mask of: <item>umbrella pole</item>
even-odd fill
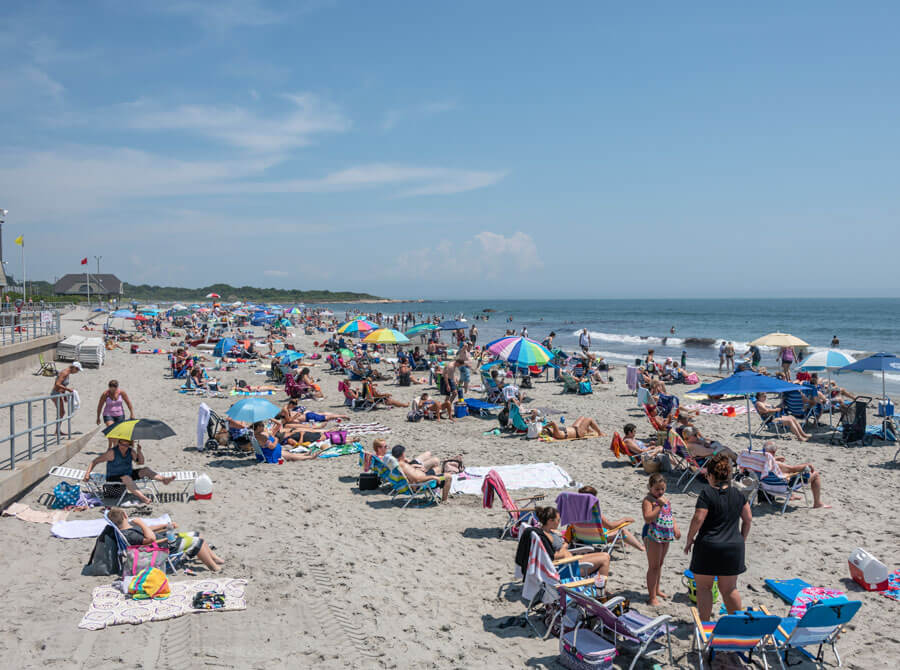
[[[748,432],[749,444],[748,451],[752,451],[752,427],[750,414],[750,410],[749,395],[745,396],[747,411]]]

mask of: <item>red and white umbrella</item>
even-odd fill
[[[220,298],[220,295],[215,293],[210,293],[206,295],[207,300],[208,299],[213,298],[217,299]]]

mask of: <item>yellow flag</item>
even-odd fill
[[[19,235],[14,241],[17,245],[24,246],[23,235]]]

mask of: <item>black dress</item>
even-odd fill
[[[701,492],[696,504],[696,509],[705,509],[709,512],[699,531],[694,543],[690,569],[696,574],[718,576],[736,576],[746,571],[744,560],[745,552],[744,539],[740,532],[741,513],[746,501],[743,495],[733,487],[716,488],[706,485]]]

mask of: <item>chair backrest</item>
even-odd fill
[[[785,413],[796,418],[803,418],[805,414],[804,410],[803,395],[798,391],[790,391],[783,394],[782,396],[784,405]]]
[[[659,421],[651,412],[651,408],[653,405],[649,403],[643,403],[641,406],[647,418],[654,430],[659,431],[665,429],[665,424]]]
[[[515,428],[520,431],[527,431],[528,427],[520,412],[519,407],[516,403],[509,403],[509,415],[510,421]]]
[[[405,475],[396,467],[388,471],[387,478],[394,492],[400,495],[413,495],[413,490]]]
[[[560,524],[565,525],[575,522],[600,522],[602,518],[598,499],[592,494],[563,491],[556,497],[556,504],[560,512]]]
[[[250,441],[256,456],[259,461],[266,462],[265,456],[259,443],[255,435],[251,430],[248,434]]]
[[[492,469],[488,473],[485,477],[483,487],[488,487],[500,498],[501,506],[512,515],[518,516],[518,507],[511,498],[499,473]],[[489,494],[485,491],[483,502],[484,506],[489,507],[492,505],[492,494],[488,500]]]
[[[782,620],[777,616],[745,613],[724,616],[717,621],[711,631],[707,633],[709,635],[708,644],[709,648],[728,651],[745,651],[755,648],[763,638],[774,633]]]
[[[638,386],[637,391],[637,401],[641,406],[648,405],[652,404],[652,398],[650,392],[647,388],[642,386]]]
[[[107,510],[103,514],[104,518],[109,526],[113,529],[119,551],[123,551],[127,550],[129,545],[121,530],[109,519]]]
[[[766,472],[767,468],[767,452],[742,451],[737,458],[737,467],[749,470],[760,475]]]
[[[859,601],[847,601],[832,604],[826,601],[814,603],[808,607],[804,615],[797,623],[789,638],[789,644],[796,646],[803,646],[813,644],[820,644],[826,641],[842,626],[851,621],[863,604]]]
[[[627,621],[619,617],[610,609],[593,597],[561,584],[558,588],[560,593],[565,595],[569,601],[568,606],[575,605],[590,618],[598,619],[603,627],[613,632],[617,637],[621,637],[631,642],[640,642],[639,637],[634,634]]]

